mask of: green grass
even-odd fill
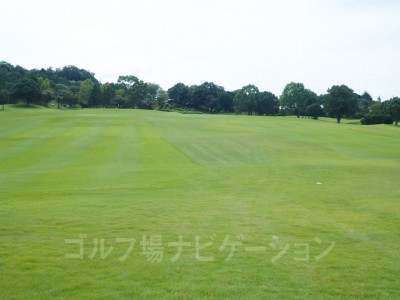
[[[152,111],[100,109],[67,110],[31,109],[6,106],[0,117],[0,299],[46,299],[50,298],[117,299],[145,298],[152,299],[320,299],[341,298],[400,299],[400,149],[400,129],[394,126],[360,126],[348,121],[338,125],[331,119],[309,120],[286,117],[257,117],[226,115],[193,115]],[[160,235],[162,239],[163,257],[161,262],[150,263],[142,253],[142,235],[153,236]],[[106,248],[114,246],[110,255],[102,259],[99,248],[93,259],[89,258],[94,247],[94,239],[104,239]],[[79,254],[79,244],[66,244],[65,239],[78,239],[84,235],[84,259],[65,258],[69,254]],[[167,244],[178,241],[178,236],[191,243],[190,247],[183,247],[181,257],[175,262],[171,262],[178,249]],[[136,242],[132,252],[125,261],[118,260],[128,249],[128,243],[117,243],[116,238],[135,238]],[[201,245],[211,242],[211,247],[199,250],[202,257],[213,257],[214,261],[204,262],[196,260],[196,238],[200,239]],[[220,249],[227,234],[230,242],[241,241],[230,261],[225,261],[231,250],[230,245]],[[301,261],[305,256],[295,251],[304,251],[304,244],[309,244],[309,260]],[[333,242],[335,247],[323,258],[316,260]],[[265,252],[250,252],[246,247],[265,247]],[[286,246],[290,247],[278,260],[272,261]]]

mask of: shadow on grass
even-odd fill
[[[27,104],[18,103],[20,104],[13,104],[7,105],[7,107],[12,108],[22,108],[27,109],[25,108],[32,109],[42,109],[47,107],[31,104],[27,105]]]
[[[355,120],[353,121],[347,122],[346,124],[361,125],[360,120]]]
[[[343,118],[341,119],[341,123],[337,123],[337,122],[336,118],[321,117],[317,120],[324,122],[331,123],[342,124],[357,125],[361,125],[360,120],[358,119],[347,119]]]

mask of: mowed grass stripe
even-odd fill
[[[142,155],[141,142],[139,137],[140,123],[132,118],[113,119],[106,131],[103,132],[103,139],[93,147],[99,147],[103,152],[100,156],[93,158],[96,162],[94,163],[95,167],[91,170],[93,173],[79,188],[87,191],[87,187],[95,187],[96,192],[105,194],[131,192],[133,189],[133,183],[137,175]]]
[[[102,129],[101,123],[97,122],[95,123],[77,119],[69,119],[57,124],[56,127],[43,137],[39,139],[27,149],[23,152],[7,160],[7,164],[3,170],[2,174],[8,174],[4,181],[4,190],[11,190],[18,186],[25,187],[27,182],[32,182],[51,176],[51,170],[59,170],[68,165],[72,165],[85,153],[85,149],[96,141]],[[56,181],[60,181],[64,179],[61,177],[52,179]]]
[[[15,142],[18,143],[20,138],[29,137],[38,133],[43,132],[50,128],[50,126],[47,126],[53,124],[54,120],[59,117],[65,117],[62,113],[57,116],[56,112],[52,112],[48,110],[44,109],[40,109],[41,114],[37,111],[29,118],[19,109],[11,108],[8,105],[6,111],[0,111],[0,121],[3,126],[6,126],[7,130],[2,130],[0,133],[0,140],[9,140],[7,143],[0,143],[0,151],[5,146],[9,146],[11,141],[15,139]]]
[[[202,169],[162,137],[157,129],[153,124],[147,122],[139,123],[138,134],[139,134],[141,158],[137,165],[138,171],[135,178],[131,178],[132,185],[139,190],[151,193],[160,189],[165,189],[166,186],[175,186],[177,190],[186,184],[191,181],[192,177],[203,171]]]
[[[222,126],[217,123],[215,132],[211,136],[209,133],[211,129],[207,127],[208,119],[196,120],[197,127],[192,128],[193,126],[189,120],[185,119],[180,120],[185,123],[182,128],[165,126],[162,123],[162,128],[158,128],[164,138],[174,145],[187,156],[196,163],[204,166],[218,164],[256,163],[272,157],[263,156],[263,149],[257,145],[257,138],[254,134],[250,137],[243,136],[243,138],[237,135],[231,135],[236,131],[242,132],[248,130],[244,127],[238,126],[236,122],[232,122],[232,118],[221,116],[227,121],[222,123],[227,128],[231,128],[230,134],[217,128]]]
[[[52,118],[51,121],[46,122],[46,127],[31,125],[38,130],[34,130],[21,133],[4,139],[3,141],[4,149],[1,150],[3,155],[4,160],[0,167],[5,169],[11,165],[11,168],[18,167],[23,167],[26,165],[32,164],[32,158],[42,158],[39,156],[48,154],[51,150],[50,147],[47,152],[42,149],[43,144],[49,143],[49,146],[56,147],[66,131],[78,125],[76,120],[71,120],[70,118],[64,119]],[[27,126],[26,125],[19,125],[21,126]]]
[[[97,187],[86,184],[92,179],[99,179],[97,171],[112,158],[118,141],[121,137],[119,134],[115,135],[115,130],[112,125],[113,120],[99,118],[95,118],[86,123],[82,130],[82,135],[72,136],[71,148],[67,149],[63,149],[55,156],[59,158],[60,168],[55,168],[50,171],[36,177],[31,183],[35,190],[71,190],[82,189],[83,186],[85,190],[95,190]]]

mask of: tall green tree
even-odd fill
[[[39,104],[41,102],[42,98],[42,92],[40,86],[40,85],[36,80],[29,78],[24,78],[20,80],[13,86],[11,93],[11,97],[15,100],[20,101],[18,100],[25,101],[26,105],[29,105],[33,103],[35,104]]]
[[[385,105],[386,110],[392,117],[396,125],[397,126],[400,119],[400,99],[399,97],[395,97],[391,99],[387,101],[387,102]]]
[[[385,112],[384,102],[379,102],[377,101],[372,103],[369,108],[367,116],[368,115],[383,115],[387,112]]]
[[[118,84],[116,88],[115,89],[115,97],[113,103],[113,104],[119,108],[125,108],[129,107],[128,102],[128,98],[127,91],[125,87]]]
[[[298,118],[300,115],[300,103],[302,100],[303,93],[304,89],[304,85],[301,83],[290,82],[290,83],[286,85],[280,97],[280,103],[283,111],[288,114],[292,114],[297,115]]]
[[[233,107],[233,101],[235,94],[234,92],[224,91],[219,94],[219,98],[218,99],[219,103],[220,111],[225,113],[232,112],[233,112],[234,108]]]
[[[0,87],[0,105],[2,106],[2,110],[4,110],[4,106],[7,102],[9,97],[9,94],[7,90],[5,89],[1,89]]]
[[[330,117],[335,117],[339,124],[344,115],[350,116],[356,111],[357,107],[357,95],[350,88],[345,85],[335,85],[328,89],[328,93],[325,98],[324,107]]]
[[[204,111],[212,113],[216,113],[221,110],[219,101],[220,95],[224,92],[224,88],[215,84],[212,82],[205,82],[200,85],[194,87],[191,99],[191,107]]]
[[[169,97],[167,92],[161,88],[157,91],[156,100],[156,108],[159,109],[163,109],[165,107],[168,102]]]
[[[139,101],[139,103],[138,107],[144,109],[154,109],[157,105],[157,96],[159,92],[161,89],[159,85],[155,83],[147,83],[145,84],[146,88],[146,94],[144,98]]]
[[[89,103],[88,103],[90,107],[98,107],[102,105],[102,97],[100,84],[94,83],[93,87],[90,93],[89,99]]]
[[[9,100],[9,96],[10,92],[9,88],[8,77],[4,71],[3,73],[3,66],[2,64],[6,62],[0,62],[0,105],[2,105],[2,109],[4,110],[4,106]],[[6,68],[8,66],[5,64],[4,68]]]
[[[312,104],[307,106],[305,114],[307,115],[305,116],[311,117],[316,120],[321,116],[323,115],[323,110],[320,104],[318,103],[314,103]]]
[[[101,103],[106,107],[110,107],[114,101],[115,99],[115,95],[116,93],[113,85],[109,83],[106,83],[101,85],[101,91],[102,99]]]
[[[10,93],[12,85],[14,84],[13,80],[10,76],[10,72],[15,68],[12,65],[2,61],[0,63],[0,89],[5,90],[9,93]]]
[[[80,83],[79,95],[78,100],[79,98],[79,102],[82,106],[86,106],[90,105],[92,94],[92,92],[95,86],[95,83],[90,79],[86,79]]]
[[[38,81],[40,84],[41,89],[42,93],[42,97],[43,101],[48,102],[54,99],[55,93],[50,81],[48,78],[39,77],[38,80]]]
[[[260,92],[258,96],[257,95],[256,107],[256,111],[258,115],[274,115],[278,114],[279,110],[279,100],[277,96],[270,92],[264,91],[265,92]]]
[[[74,81],[84,81],[88,79],[95,83],[99,83],[95,77],[95,74],[90,72],[83,69],[80,69],[75,66],[70,65],[72,66],[66,66],[61,69],[58,69],[57,72],[60,76],[66,78],[67,80]]]
[[[58,108],[60,107],[59,104],[60,102],[67,105],[72,106],[76,105],[78,102],[78,93],[74,92],[74,90],[72,89],[67,89],[63,91],[62,96],[58,102]]]
[[[169,97],[173,102],[174,105],[178,107],[189,107],[191,102],[191,91],[189,87],[182,83],[178,83],[176,84],[170,88],[169,88],[167,92]]]
[[[250,116],[251,115],[257,110],[257,102],[259,94],[259,88],[254,85],[247,85],[243,87],[238,91],[236,93],[233,100],[235,110],[239,113],[247,112]]]
[[[121,76],[119,77],[117,82],[125,89],[127,98],[127,105],[132,108],[140,108],[141,106],[141,102],[145,100],[148,93],[147,86],[147,84],[143,81],[134,76],[130,75],[126,76]]]
[[[358,115],[359,113],[360,117],[364,117],[368,114],[370,113],[370,107],[374,102],[373,98],[372,97],[368,92],[364,92],[360,97],[359,95],[357,101],[357,105]]]
[[[295,115],[299,118],[301,116],[305,116],[307,107],[313,104],[318,102],[318,98],[317,94],[310,90],[305,88],[302,83],[297,83],[291,82],[285,86],[284,90],[280,98],[280,102],[282,109],[285,113]]]

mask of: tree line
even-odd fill
[[[254,85],[247,85],[238,90],[228,91],[223,87],[211,82],[205,82],[199,85],[187,85],[183,83],[178,83],[164,91],[157,83],[145,82],[132,75],[120,76],[116,83],[102,83],[96,79],[95,74],[75,66],[66,66],[62,68],[35,69],[31,70],[2,61],[0,61],[0,104],[16,103],[22,101],[28,105],[33,104],[62,107],[123,108],[155,109],[164,110],[190,110],[211,113],[233,113],[255,115],[282,116],[295,115],[299,118],[312,118],[317,119],[321,116],[334,117],[339,124],[342,118],[360,118],[362,124],[398,123],[400,116],[400,97],[395,97],[384,102],[379,98],[374,100],[368,92],[358,95],[350,88],[344,85],[335,85],[328,89],[326,94],[318,95],[300,83],[291,82],[287,84],[279,97],[268,91],[261,91]]]

